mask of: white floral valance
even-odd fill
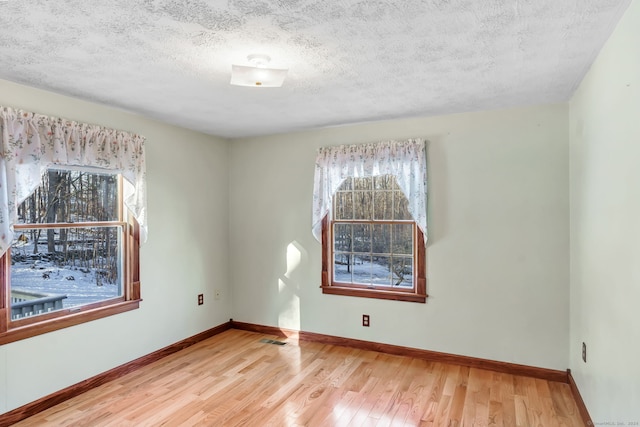
[[[33,113],[0,106],[0,254],[4,253],[11,245],[14,225],[17,219],[17,207],[25,199],[40,185],[43,174],[51,167],[61,166],[95,168],[122,174],[124,178],[124,202],[139,222],[141,241],[145,241],[147,233],[144,137],[130,133]]]
[[[318,150],[315,167],[313,202],[312,232],[317,240],[321,241],[322,220],[332,209],[333,196],[346,177],[367,177],[383,175],[393,175],[409,202],[408,210],[425,236],[425,242],[427,235],[427,221],[426,152],[425,141],[421,139],[410,139],[402,141],[387,141],[376,143],[357,145],[345,145],[330,147],[323,147]]]

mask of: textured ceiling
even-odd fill
[[[338,0],[0,0],[0,78],[132,111],[198,131],[230,138],[286,132],[318,127],[402,117],[431,115],[568,101],[631,0]],[[231,63],[246,64],[247,54],[264,53],[272,57],[271,66],[290,69],[282,89],[229,86]]]

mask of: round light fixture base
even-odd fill
[[[271,61],[271,57],[265,54],[252,54],[247,57],[247,59],[253,66],[258,67],[264,68]]]

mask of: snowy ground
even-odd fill
[[[66,308],[90,303],[119,296],[118,285],[105,283],[101,286],[96,285],[95,271],[91,270],[87,273],[71,268],[60,268],[44,262],[39,264],[33,269],[33,262],[17,263],[11,267],[11,288],[47,294],[67,295],[62,307]],[[48,274],[48,279],[44,278],[43,274]]]
[[[15,261],[11,267],[11,289],[29,291],[46,294],[64,295],[68,296],[63,301],[63,307],[68,308],[116,297],[120,295],[120,290],[118,284],[112,284],[103,279],[100,287],[96,278],[97,273],[95,269],[70,266],[58,266],[53,262],[42,260],[31,260]],[[32,252],[32,248],[13,248],[12,252],[28,253]]]
[[[345,283],[355,283],[380,286],[392,286],[398,281],[398,277],[390,271],[387,265],[382,265],[375,262],[365,262],[359,263],[359,261],[355,265],[351,265],[351,272],[347,272],[347,265],[338,263],[334,263],[334,280]],[[402,282],[397,287],[406,287],[411,288],[413,285],[413,274],[405,274]]]

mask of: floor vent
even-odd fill
[[[279,341],[270,339],[261,339],[260,342],[270,344],[279,345],[281,346],[286,345],[286,342]]]

